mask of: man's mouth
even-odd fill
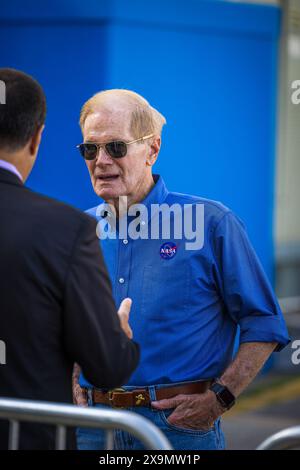
[[[97,178],[98,179],[102,181],[111,181],[115,180],[120,176],[118,175],[108,174],[106,175],[98,175]]]

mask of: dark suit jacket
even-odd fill
[[[71,378],[74,361],[80,364],[87,379],[97,387],[110,388],[120,386],[126,382],[137,365],[139,358],[139,346],[128,339],[121,329],[115,304],[112,296],[110,283],[96,235],[96,221],[80,211],[27,189],[13,173],[0,168],[0,339],[6,343],[6,365],[0,365],[0,396],[67,403],[72,404]],[[21,448],[40,449],[51,449],[54,445],[54,429],[43,425],[25,424],[21,433]],[[0,420],[0,448],[7,448],[7,425]]]

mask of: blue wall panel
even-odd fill
[[[87,24],[48,24],[30,23],[26,22],[18,25],[12,24],[1,26],[0,38],[4,38],[9,46],[1,50],[1,66],[7,66],[20,69],[34,76],[42,85],[46,93],[48,110],[43,138],[36,164],[27,182],[28,186],[37,191],[65,201],[83,209],[87,208],[92,203],[98,203],[91,187],[87,170],[84,162],[80,157],[75,145],[83,141],[78,123],[80,109],[83,103],[87,99],[97,90],[107,86],[106,79],[106,31],[103,25]]]
[[[111,87],[131,88],[142,94],[166,116],[168,122],[163,135],[163,147],[156,169],[164,175],[170,189],[192,193],[220,200],[231,207],[246,223],[252,240],[269,275],[272,276],[273,258],[272,227],[273,208],[276,77],[280,11],[277,7],[199,0],[154,0],[150,1],[90,0],[83,2],[78,0],[44,1],[42,9],[39,1],[23,2],[13,0],[0,11],[0,40],[6,39],[7,45],[0,53],[1,64],[22,69],[36,76],[44,86],[48,98],[49,110],[45,134],[38,163],[29,180],[29,186],[83,208],[96,203],[84,165],[76,154],[74,147],[81,138],[77,123],[79,110],[85,99],[100,89]]]
[[[125,19],[115,21],[110,30],[110,56],[111,61],[109,81],[112,87],[132,88],[147,97],[166,117],[168,122],[164,132],[162,152],[156,166],[157,171],[164,175],[169,187],[174,190],[198,194],[222,201],[233,209],[246,223],[251,238],[270,277],[272,277],[273,259],[273,247],[272,226],[273,222],[274,150],[275,130],[274,119],[276,95],[277,56],[280,16],[280,9],[260,6],[228,4],[219,2],[198,2],[196,16],[196,3],[192,2],[194,9],[194,17],[180,15],[180,24],[170,26],[170,16],[165,24],[152,25],[133,21],[129,10]],[[188,11],[189,2],[185,2],[185,7]]]

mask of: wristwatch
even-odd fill
[[[235,397],[230,391],[227,387],[221,384],[216,381],[215,380],[209,388],[209,390],[213,391],[215,394],[217,399],[222,406],[224,408],[228,410],[235,404]]]

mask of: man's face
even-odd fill
[[[95,193],[106,201],[114,200],[120,196],[127,196],[135,201],[135,195],[143,194],[143,185],[144,185],[150,170],[146,163],[150,148],[147,142],[128,145],[126,156],[118,159],[110,157],[106,152],[104,148],[99,149],[96,160],[86,161]],[[131,133],[129,128],[130,118],[130,113],[126,110],[117,109],[112,112],[100,109],[86,117],[83,132],[85,142],[91,142],[104,143],[115,140],[121,140],[127,142],[135,140]]]

